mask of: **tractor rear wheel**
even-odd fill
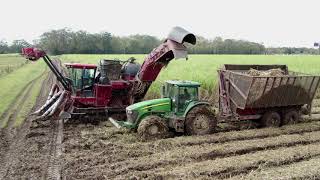
[[[263,127],[279,127],[281,123],[281,118],[279,114],[280,113],[278,113],[274,111],[269,111],[267,112],[263,115],[263,116],[261,120],[261,123]]]
[[[290,110],[288,110],[284,115],[284,119],[283,117],[282,123],[283,125],[290,124],[294,124],[298,122],[300,117],[300,115],[297,110],[293,109]]]
[[[205,106],[197,106],[190,110],[191,111],[187,114],[185,124],[185,128],[186,134],[191,135],[203,135],[213,133],[217,125],[217,120],[214,114]]]
[[[164,138],[168,135],[169,128],[168,127],[164,120],[158,116],[151,115],[142,120],[139,125],[137,130],[138,134],[142,140],[152,140]]]

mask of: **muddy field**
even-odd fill
[[[26,119],[20,128],[13,128],[10,123],[14,117],[15,112],[10,116],[7,127],[1,130],[0,169],[0,179],[22,179],[26,178],[39,179],[139,179],[143,178],[152,179],[257,179],[265,178],[270,179],[278,178],[287,179],[295,178],[310,179],[320,179],[320,113],[320,99],[316,99],[314,104],[312,117],[305,116],[301,123],[277,128],[251,129],[246,124],[236,125],[219,124],[219,132],[211,135],[201,136],[185,136],[170,138],[149,142],[141,142],[136,135],[125,130],[114,128],[108,121],[102,122],[98,125],[86,124],[62,123],[62,121],[37,121],[31,116]],[[54,81],[54,76],[50,75],[46,78],[34,109],[38,108],[46,99],[50,86]],[[32,91],[32,83],[25,89],[24,96],[28,96],[28,91]]]

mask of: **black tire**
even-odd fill
[[[185,126],[185,131],[187,135],[203,135],[212,133],[215,131],[217,124],[217,120],[214,114],[205,106],[201,105],[202,106],[197,106],[190,110],[187,115],[186,117]]]
[[[282,124],[285,125],[290,124],[294,124],[298,122],[300,118],[300,114],[297,110],[293,109],[286,111],[285,115],[284,113],[284,119],[283,117]]]
[[[139,137],[143,140],[152,140],[164,138],[168,136],[168,133],[169,129],[166,123],[158,116],[151,115],[143,119],[140,123],[137,130]]]
[[[281,123],[281,118],[280,114],[274,111],[269,111],[265,113],[261,119],[261,125],[264,127],[279,127]]]

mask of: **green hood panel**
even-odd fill
[[[159,109],[161,107],[167,107],[165,108],[166,110],[168,106],[170,109],[171,107],[171,99],[169,98],[162,98],[160,99],[156,99],[144,101],[131,105],[126,108],[128,110],[136,110],[138,111],[148,109]]]

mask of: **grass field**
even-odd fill
[[[1,86],[0,91],[0,97],[1,101],[0,106],[0,127],[4,127],[7,126],[7,122],[12,116],[17,117],[22,121],[20,117],[26,117],[32,107],[37,96],[38,95],[31,91],[39,92],[39,91],[42,81],[37,80],[47,69],[44,62],[28,63],[22,66],[16,67],[16,65],[25,62],[24,58],[16,55],[0,55],[0,64],[14,67],[16,68],[7,74],[0,76],[0,82]],[[31,98],[34,102],[29,102]],[[24,103],[24,106],[20,105]],[[19,113],[13,113],[17,111]],[[14,124],[20,124],[19,122]]]
[[[27,63],[27,61],[21,58],[21,56],[17,54],[0,54],[0,77],[10,73],[21,67]]]
[[[49,179],[53,172],[66,179],[197,179],[295,179],[318,179],[320,167],[319,161],[320,153],[320,103],[319,94],[313,104],[312,117],[304,116],[301,123],[275,128],[260,128],[248,129],[249,127],[242,128],[231,124],[219,123],[216,133],[203,136],[179,136],[153,141],[144,142],[140,141],[136,133],[114,127],[107,120],[96,125],[69,121],[60,126],[57,120],[36,121],[33,116],[26,117],[35,103],[38,109],[45,101],[51,86],[54,82],[54,75],[45,76],[48,69],[41,60],[34,63],[29,63],[1,77],[0,100],[0,126],[4,128],[0,130],[0,179]],[[205,89],[214,91],[216,84],[216,69],[224,63],[249,64],[287,64],[290,70],[314,74],[320,74],[320,56],[257,56],[235,55],[191,55],[188,61],[182,60],[175,60],[165,69],[161,73],[159,77],[152,87],[150,93],[158,93],[160,84],[167,79],[188,79],[201,82]],[[133,55],[63,55],[58,57],[65,62],[97,63],[100,58],[115,58],[126,59]],[[0,61],[10,64],[9,57],[1,56]],[[141,62],[145,55],[134,55]],[[19,126],[16,131],[11,131],[14,126]]]
[[[172,79],[177,79],[192,80],[200,82],[203,88],[212,93],[217,85],[217,69],[223,64],[286,64],[289,66],[289,70],[313,74],[320,74],[320,56],[315,56],[299,55],[295,56],[275,55],[190,55],[188,60],[180,59],[171,61],[169,65],[161,72],[158,79],[150,88],[149,94],[158,94],[161,85],[165,80]],[[123,60],[125,60],[132,56],[136,57],[141,64],[146,55],[64,55],[59,58],[65,62],[73,62],[92,63],[97,64],[100,59],[112,59],[117,58]]]

